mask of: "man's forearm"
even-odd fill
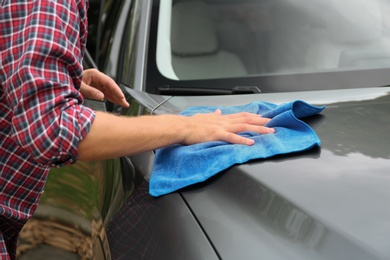
[[[84,140],[79,143],[79,160],[94,160],[111,158],[134,154],[155,149],[183,141],[184,121],[179,119],[183,118],[175,115],[153,116],[127,117],[118,116],[106,113],[96,112],[96,116],[89,133]]]

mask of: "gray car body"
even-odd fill
[[[390,87],[375,88],[250,95],[218,97],[167,97],[161,106],[161,97],[128,90],[146,106],[155,107],[154,113],[176,113],[191,105],[236,105],[259,100],[278,103],[287,102],[292,99],[302,99],[314,104],[324,104],[328,107],[318,116],[306,120],[315,130],[322,142],[321,147],[306,152],[286,155],[264,160],[257,160],[230,168],[204,184],[180,192],[218,254],[223,259],[237,259],[241,257],[248,259],[387,259],[390,255],[390,209],[386,204],[390,195],[390,139],[388,135],[390,128]]]

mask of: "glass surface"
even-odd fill
[[[297,74],[390,68],[390,24],[388,16],[390,5],[390,0],[282,0],[223,1],[215,0],[179,1],[165,0],[160,1],[156,53],[157,70],[166,78],[174,81],[185,80],[216,79],[242,77]]]

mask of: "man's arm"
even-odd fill
[[[213,113],[195,115],[190,117],[186,116],[172,115],[145,116],[131,117],[123,117],[101,112],[96,112],[95,118],[88,134],[79,144],[78,150],[79,156],[79,160],[90,160],[103,159],[129,155],[151,150],[178,143],[185,144],[192,144],[202,142],[220,140],[232,143],[251,145],[253,144],[253,140],[238,135],[235,133],[247,131],[257,132],[263,134],[273,133],[274,129],[268,128],[263,126],[270,120],[255,114],[245,113],[241,113],[230,115],[222,115],[221,111],[218,110]],[[111,78],[95,69],[91,69],[84,71],[80,90],[84,97],[95,99],[100,99],[104,97],[112,102],[125,107],[129,106],[124,96],[119,87]]]
[[[79,160],[90,160],[103,159],[129,155],[151,150],[178,143],[185,144],[191,144],[209,141],[220,140],[232,143],[251,145],[255,142],[251,139],[245,138],[235,133],[247,131],[257,132],[263,134],[273,133],[274,129],[263,127],[270,119],[260,117],[259,115],[247,113],[242,113],[230,115],[222,115],[220,109],[215,112],[208,114],[200,114],[189,117],[185,116],[173,115],[144,116],[134,117],[123,117],[101,112],[96,112],[96,116],[89,133],[79,144]]]

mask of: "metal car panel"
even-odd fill
[[[135,188],[134,194],[127,200],[125,204],[115,217],[109,227],[108,236],[110,243],[112,254],[114,259],[192,259],[219,259],[191,212],[186,206],[183,200],[179,194],[175,193],[159,198],[154,198],[148,195],[148,191],[147,182],[141,181]]]
[[[262,95],[243,96],[239,99],[232,97],[214,99],[213,105],[234,105],[260,99],[265,101],[282,102],[300,97],[318,104],[326,104],[327,108],[320,115],[304,120],[314,128],[322,142],[321,148],[315,148],[306,152],[274,157],[269,159],[252,161],[246,164],[232,167],[206,182],[186,189],[182,193],[184,197],[216,249],[223,259],[236,259],[243,256],[247,259],[384,259],[390,255],[390,246],[388,238],[390,234],[390,209],[385,205],[390,196],[390,174],[390,140],[388,136],[390,129],[390,101],[389,88],[329,91],[306,93],[291,93],[268,96]],[[194,104],[205,105],[210,104],[212,98],[196,97],[174,97],[167,102],[178,110]]]

